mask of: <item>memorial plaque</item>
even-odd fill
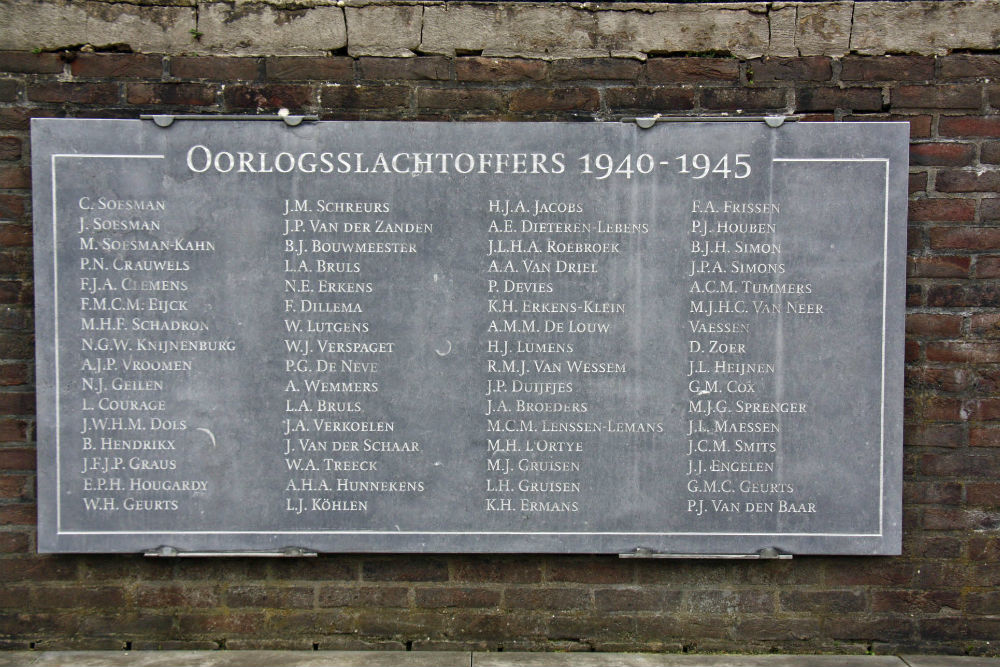
[[[769,547],[788,553],[894,554],[900,550],[903,340],[908,125],[898,123],[663,123],[646,130],[629,123],[495,123],[309,122],[179,120],[166,129],[146,120],[36,120],[32,122],[37,330],[39,550],[49,552],[127,552],[166,546],[197,551],[276,550],[291,546],[326,552],[629,552],[637,548],[680,554],[750,554]]]

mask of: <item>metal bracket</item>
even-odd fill
[[[619,558],[640,559],[708,559],[731,560],[791,560],[793,555],[780,552],[776,547],[761,548],[757,553],[743,554],[693,554],[665,553],[642,547],[636,547],[633,551],[619,554]]]
[[[625,117],[620,120],[624,123],[634,123],[641,129],[650,129],[658,123],[687,122],[764,122],[768,127],[775,128],[779,127],[786,122],[796,122],[803,116],[795,115],[739,116],[662,116],[658,114],[651,117]]]
[[[221,115],[199,114],[182,114],[178,115],[168,114],[146,114],[140,115],[140,120],[151,120],[159,127],[168,129],[175,121],[182,120],[217,121],[274,121],[279,120],[284,122],[286,126],[291,127],[297,126],[304,122],[315,122],[319,120],[319,116],[309,115],[290,115],[286,109],[281,109],[278,114],[268,115]]]
[[[300,547],[287,547],[274,551],[182,551],[176,548],[164,545],[152,550],[144,552],[144,556],[154,558],[193,557],[265,557],[269,558],[290,557],[317,557],[317,552],[307,550]]]

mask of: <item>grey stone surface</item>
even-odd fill
[[[671,123],[644,130],[625,123],[315,123],[287,129],[281,122],[179,121],[165,130],[148,121],[41,119],[32,126],[39,418],[39,544],[42,551],[141,551],[163,545],[195,551],[303,548],[322,551],[627,552],[640,547],[668,553],[750,554],[767,547],[790,553],[898,553],[900,543],[901,393],[907,146],[907,124]]]
[[[677,3],[490,3],[395,0],[304,0],[293,5],[258,0],[233,3],[183,0],[153,4],[54,0],[3,0],[0,4],[0,24],[14,28],[0,32],[0,48],[16,50],[52,49],[88,43],[98,46],[125,42],[136,52],[177,54],[195,52],[242,55],[322,54],[346,46],[353,55],[409,56],[412,52],[453,55],[457,52],[481,51],[488,56],[518,56],[547,59],[596,56],[642,57],[659,53],[726,51],[740,57],[810,55],[844,56],[852,50],[867,54],[900,53],[944,53],[951,50],[997,48],[993,27],[1000,21],[1000,0],[952,0],[899,2]],[[344,20],[343,6],[353,15],[350,36]]]
[[[361,56],[365,55],[391,57],[406,57],[414,55],[414,51],[420,44],[422,23],[423,7],[412,5],[372,5],[363,7],[348,7],[344,9],[346,19],[349,53],[354,56]]]
[[[291,8],[276,6],[263,2],[241,2],[235,3],[213,2],[199,4],[198,29],[202,34],[197,43],[189,48],[193,51],[245,55],[267,54],[282,55],[321,55],[343,47],[348,43],[343,9],[331,3]]]
[[[993,657],[971,656],[918,655],[905,654],[900,657],[908,667],[997,667],[1000,663],[1000,658]]]
[[[898,657],[891,656],[780,655],[695,655],[617,653],[613,654],[589,653],[560,654],[550,653],[505,653],[474,653],[472,667],[604,667],[611,665],[618,667],[906,667]]]
[[[0,652],[0,666],[5,667],[469,667],[470,655],[462,652],[346,651],[266,651],[258,650],[236,651],[94,651]]]

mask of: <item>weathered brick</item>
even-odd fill
[[[940,79],[995,77],[1000,70],[1000,56],[981,54],[951,54],[938,58]]]
[[[10,582],[33,582],[54,581],[63,582],[74,581],[77,567],[71,558],[50,556],[25,556],[17,559],[4,559],[4,566],[0,568],[0,580]]]
[[[0,475],[0,498],[8,500],[33,500],[32,485],[32,477],[25,475]]]
[[[268,80],[289,81],[310,81],[345,82],[353,80],[354,74],[354,59],[347,57],[322,57],[300,56],[279,57],[275,56],[265,59],[265,75]]]
[[[1000,483],[994,482],[976,482],[966,484],[966,501],[970,506],[990,507],[994,508],[1000,506]]]
[[[899,81],[928,80],[934,78],[934,58],[922,56],[904,56],[889,55],[877,57],[866,57],[848,56],[842,59],[840,79],[846,81]]]
[[[712,614],[722,614],[726,615],[736,613],[759,614],[776,612],[776,603],[773,593],[768,590],[689,590],[684,595],[683,609],[687,611],[701,615]]]
[[[0,71],[13,73],[36,74],[56,74],[63,72],[63,61],[57,53],[40,53],[36,54],[22,51],[1,51],[0,56]]]
[[[909,202],[909,221],[914,222],[972,222],[975,217],[975,201],[968,199],[917,199]]]
[[[982,342],[929,342],[926,348],[926,358],[930,361],[935,361],[965,363],[995,363],[1000,362],[1000,347],[994,343]]]
[[[983,399],[975,399],[967,401],[965,405],[965,409],[968,414],[968,419],[972,421],[994,421],[1000,419],[1000,398],[985,398]]]
[[[15,80],[0,80],[0,102],[15,102],[17,99],[19,91],[21,86],[19,82]]]
[[[1000,137],[1000,116],[941,116],[939,123],[939,132],[941,136],[948,137]]]
[[[108,105],[116,103],[118,99],[118,85],[111,83],[43,82],[45,83],[30,83],[27,87],[27,98],[32,101],[54,103],[103,104]]]
[[[597,110],[600,105],[599,94],[596,89],[587,87],[579,88],[533,88],[517,90],[511,94],[510,107],[511,111],[551,111],[575,110],[590,111]]]
[[[218,606],[221,602],[221,597],[216,587],[175,583],[163,585],[144,583],[134,591],[135,606],[159,609],[174,607],[190,607],[201,608]]]
[[[4,363],[0,363],[0,386],[15,386],[25,384],[28,378],[28,369],[25,363],[8,362]]]
[[[25,189],[30,187],[31,179],[30,168],[26,166],[0,166],[0,189]]]
[[[19,137],[11,136],[0,136],[0,160],[16,160],[20,158],[22,154],[22,142]]]
[[[547,580],[559,582],[600,583],[632,583],[635,577],[634,568],[630,562],[612,558],[568,557],[549,560],[547,571]]]
[[[455,64],[456,78],[460,81],[491,82],[507,82],[516,81],[541,80],[546,77],[548,64],[544,61],[513,58],[461,57],[454,60]]]
[[[363,57],[358,60],[359,78],[373,80],[447,80],[451,77],[449,59],[440,57],[392,58],[369,57]]]
[[[35,588],[32,593],[30,603],[33,608],[44,609],[79,608],[111,608],[123,606],[126,597],[122,588],[114,586],[77,586],[69,587],[53,587]]]
[[[171,77],[186,79],[206,79],[226,82],[253,81],[259,78],[260,62],[259,58],[233,57],[190,56],[171,56],[169,65]]]
[[[415,605],[420,608],[489,608],[498,606],[500,599],[500,591],[491,589],[472,587],[435,587],[431,588],[417,588],[414,593],[415,597]]]
[[[408,589],[404,587],[392,586],[324,586],[318,592],[318,607],[408,607]]]
[[[415,559],[405,558],[397,558],[395,559],[372,559],[364,561],[362,571],[363,579],[369,581],[443,581],[448,579],[448,569],[446,561],[428,558]]]
[[[962,317],[958,315],[953,315],[918,313],[908,313],[906,317],[905,327],[907,335],[926,337],[954,337],[959,335],[962,323]]]
[[[2,194],[0,197],[0,219],[10,220],[14,221],[23,219],[25,216],[27,199],[24,195]],[[15,245],[22,234],[17,233],[11,234],[11,239],[14,243],[4,243],[4,237],[8,234],[16,230],[6,228],[14,226],[4,226],[5,228],[0,231],[0,245]],[[24,230],[17,230],[28,237],[30,240],[30,231]]]
[[[944,453],[925,454],[920,457],[920,472],[925,475],[971,479],[993,479],[1000,468],[1000,460],[996,454],[988,449],[976,450],[976,456],[957,450]]]
[[[513,583],[529,583],[541,581],[541,563],[536,559],[524,558],[509,556],[468,556],[454,563],[453,578],[457,581]]]
[[[36,508],[34,504],[20,503],[15,504],[0,504],[0,526],[31,526],[36,524],[37,520]]]
[[[890,99],[893,107],[900,108],[970,109],[977,109],[981,106],[982,95],[979,87],[967,85],[903,85],[890,90]]]
[[[945,530],[949,531],[962,530],[972,530],[979,531],[1000,529],[1000,514],[976,509],[966,509],[935,507],[929,507],[924,510],[922,526],[925,530]]]
[[[127,100],[129,104],[144,105],[197,106],[209,106],[215,104],[216,88],[212,85],[192,83],[137,83],[127,85]]]
[[[286,608],[312,608],[314,595],[312,587],[302,586],[251,586],[242,585],[228,587],[225,596],[225,604],[230,607],[264,607],[285,609]]]
[[[981,203],[981,209],[980,214],[982,222],[987,222],[1000,221],[1000,198],[991,198],[989,199],[983,199]]]
[[[966,433],[964,427],[960,425],[947,425],[926,424],[922,425],[907,425],[904,430],[904,442],[907,447],[959,447],[964,446],[966,439]]]
[[[1000,164],[1000,141],[986,141],[981,145],[980,154],[980,162],[984,164]]]
[[[969,319],[969,334],[977,338],[1000,338],[1000,313],[973,313]]]
[[[737,639],[757,641],[800,641],[807,640],[822,634],[819,618],[755,618],[751,615],[739,619],[732,627],[732,636]],[[716,624],[726,627],[727,621],[721,618]]]
[[[642,71],[642,66],[639,62],[627,59],[605,58],[595,58],[592,59],[558,60],[549,64],[549,75],[554,80],[625,80],[632,81],[637,79]]]
[[[226,107],[232,109],[270,109],[287,108],[291,110],[299,110],[313,106],[315,91],[312,86],[296,84],[259,84],[255,85],[233,85],[227,86],[223,94]]]
[[[642,587],[640,588],[616,588],[598,589],[594,591],[596,609],[606,612],[623,611],[667,611],[677,609],[681,602],[682,591],[653,587]]]
[[[1000,287],[988,284],[980,284],[971,286],[957,285],[951,285],[933,286],[929,288],[927,296],[927,305],[934,307],[1000,307]]]
[[[961,597],[959,593],[954,591],[891,590],[876,590],[871,593],[871,604],[873,612],[892,612],[904,609],[933,614],[939,613],[946,610],[955,611],[959,610],[961,605]]]
[[[163,57],[144,54],[124,54],[80,53],[75,57],[70,66],[71,71],[74,77],[111,78],[160,78],[163,72]]]
[[[658,112],[685,111],[694,108],[694,91],[689,89],[658,87],[630,87],[607,88],[604,92],[606,103],[610,109],[654,111]]]
[[[960,227],[935,227],[930,230],[929,235],[931,249],[957,249],[977,251],[1000,249],[1000,228],[990,227],[977,227],[964,226]]]
[[[782,109],[786,107],[786,93],[784,89],[774,88],[712,88],[701,90],[701,104],[708,109],[729,110],[735,111],[770,110]]]
[[[328,108],[367,109],[388,109],[408,106],[409,102],[410,88],[405,86],[383,85],[335,85],[322,88],[321,101],[323,106]]]
[[[907,275],[916,278],[945,278],[950,277],[965,278],[969,276],[971,258],[966,256],[931,256],[927,257],[914,257],[908,258],[908,264]]]
[[[719,58],[650,58],[646,64],[646,72],[647,80],[653,83],[691,83],[714,82],[737,82],[739,78],[739,61],[735,59]]]
[[[779,595],[780,606],[782,610],[795,612],[800,611],[834,613],[839,614],[863,611],[867,608],[868,601],[864,593],[846,590],[813,591],[799,590],[797,591],[782,591]]]
[[[949,170],[938,174],[935,186],[939,192],[1000,192],[1000,171],[962,170]]]
[[[887,615],[883,616],[866,616],[860,617],[844,616],[839,618],[829,626],[829,635],[835,639],[867,642],[878,641],[890,641],[909,638],[914,633],[914,621],[909,617],[902,615]]]
[[[814,56],[810,57],[776,58],[767,58],[749,61],[748,65],[752,70],[752,78],[754,82],[773,81],[827,81],[832,78],[832,70],[831,59],[827,57]]]
[[[934,143],[911,143],[910,148],[910,164],[920,166],[963,166],[971,164],[974,156],[974,144],[951,142],[936,142]]]
[[[925,171],[920,173],[910,173],[908,176],[908,190],[909,194],[922,193],[926,192],[928,181],[928,175]]]
[[[881,90],[874,88],[853,88],[822,87],[818,88],[803,88],[796,91],[796,108],[801,111],[813,111],[843,109],[859,111],[871,111],[880,110],[883,106]]]
[[[20,419],[6,418],[0,418],[0,442],[24,442],[27,438],[27,433],[28,425],[26,421]]]
[[[546,587],[547,588],[507,588],[504,593],[503,606],[508,609],[541,610],[556,610],[585,609],[591,606],[590,595],[588,591],[574,588],[568,588]]]

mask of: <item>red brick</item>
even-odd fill
[[[629,562],[614,558],[602,557],[597,558],[569,556],[551,560],[548,564],[548,580],[559,582],[586,583],[632,583],[635,577],[633,565]]]
[[[907,284],[906,287],[906,305],[914,307],[923,305],[923,289],[921,285]]]
[[[818,56],[810,57],[786,58],[767,58],[749,61],[748,68],[752,68],[752,79],[754,82],[771,81],[830,81],[832,74],[831,58]],[[748,79],[751,78],[748,70]]]
[[[929,257],[914,257],[908,258],[908,266],[907,275],[914,278],[945,278],[950,277],[965,278],[969,276],[971,261],[970,257],[964,256],[931,256]]]
[[[64,557],[42,556],[27,556],[17,559],[3,559],[4,566],[0,568],[0,580],[9,582],[32,581],[58,581],[62,582],[71,581],[75,578],[77,569],[74,560]]]
[[[1000,483],[994,482],[975,482],[966,484],[966,500],[968,505],[984,507],[996,507],[1000,506]]]
[[[544,61],[509,58],[461,57],[455,59],[456,78],[460,81],[493,82],[509,82],[514,81],[541,80],[545,78],[548,65]]]
[[[910,145],[910,164],[920,166],[966,166],[972,163],[975,145],[962,143],[948,142],[946,143],[915,143]]]
[[[920,173],[913,173],[909,174],[908,188],[909,194],[922,193],[926,192],[928,180],[928,175],[925,171]]]
[[[970,335],[978,338],[1000,338],[1000,313],[973,313],[970,318],[969,323],[969,331]]]
[[[848,56],[843,58],[840,79],[846,81],[899,81],[928,80],[934,77],[934,58],[917,56],[896,56],[864,57]]]
[[[385,586],[340,586],[330,587],[326,586],[320,589],[318,596],[318,607],[408,607],[408,589],[403,587]]]
[[[195,586],[188,584],[176,584],[158,585],[145,582],[133,592],[136,606],[160,609],[172,607],[214,607],[220,605],[220,596],[215,587]]]
[[[904,442],[906,447],[963,447],[966,441],[965,428],[961,425],[907,425],[904,430]]]
[[[929,108],[952,109],[977,109],[981,106],[982,100],[981,90],[978,86],[960,85],[939,85],[935,86],[925,85],[903,85],[890,90],[890,99],[894,108]]]
[[[26,166],[0,166],[0,189],[25,189],[30,187],[31,179],[30,168]]]
[[[620,588],[598,589],[594,591],[595,603],[598,610],[607,612],[622,611],[666,611],[678,608],[681,602],[682,592],[677,590],[673,590],[656,587],[643,587],[641,588]]]
[[[794,612],[798,611],[831,613],[838,614],[865,611],[868,603],[865,595],[861,592],[842,590],[816,591],[806,591],[782,591],[779,596],[781,609]]]
[[[1000,171],[951,170],[942,172],[937,175],[935,187],[939,192],[1000,192]]]
[[[1000,528],[1000,514],[984,512],[979,510],[971,510],[933,507],[929,507],[924,510],[923,521],[923,528],[927,530],[961,530],[965,531],[972,530],[978,531],[987,530],[995,530]]]
[[[36,588],[32,591],[30,604],[32,608],[46,609],[71,608],[112,608],[124,605],[126,596],[121,588],[108,586],[79,586],[71,587],[60,586],[58,587]]]
[[[956,610],[960,608],[960,593],[952,591],[893,590],[877,590],[871,592],[872,604],[872,612],[896,612],[903,609],[929,613],[937,613],[947,609]]]
[[[368,559],[363,564],[362,576],[365,581],[443,581],[448,579],[448,570],[447,563],[442,560],[427,558],[415,559],[404,557],[392,559]]]
[[[965,286],[953,285],[933,286],[928,290],[927,305],[934,307],[1000,307],[1000,287],[988,284]]]
[[[739,61],[735,59],[717,58],[650,58],[646,64],[646,70],[647,80],[654,83],[686,83],[717,82],[737,82],[739,78]]]
[[[22,195],[15,195],[11,194],[7,195],[0,194],[0,219],[16,221],[24,218],[27,198]],[[4,243],[5,232],[13,232],[14,230],[4,229],[0,231],[0,246],[19,245],[18,240],[23,235],[19,234],[14,234],[10,237],[13,243]],[[30,240],[30,231],[16,230],[26,235]],[[10,226],[4,225],[5,228]]]
[[[457,581],[511,583],[529,583],[541,581],[541,566],[539,560],[509,556],[469,556],[455,562],[453,577]]]
[[[35,394],[32,392],[6,392],[0,392],[0,414],[11,415],[30,415],[34,413],[35,409]]]
[[[360,79],[377,80],[450,80],[450,71],[449,58],[439,57],[393,58],[371,57],[363,57],[358,60],[359,75]]]
[[[1000,141],[986,141],[981,145],[980,162],[986,164],[1000,164]]]
[[[111,83],[84,83],[48,82],[46,83],[30,83],[27,88],[27,96],[29,100],[40,102],[59,103],[102,104],[115,104],[118,100],[118,85]]]
[[[952,315],[917,313],[908,313],[906,317],[906,333],[913,336],[928,337],[954,337],[959,335],[961,329],[962,317],[958,315]]]
[[[128,85],[127,94],[127,103],[141,105],[197,106],[206,106],[213,105],[216,101],[216,90],[214,86],[206,84],[188,83],[137,83]]]
[[[1000,428],[971,428],[969,434],[969,445],[975,447],[1000,447]]]
[[[79,53],[69,66],[74,77],[115,78],[161,78],[163,71],[163,57],[143,54],[123,54]]]
[[[784,109],[786,105],[786,94],[784,89],[772,88],[763,89],[741,88],[714,88],[701,90],[701,104],[708,109],[749,111],[765,109],[769,110]]]
[[[758,614],[773,613],[776,609],[775,597],[770,590],[733,590],[688,590],[684,596],[684,610],[700,615],[741,613]]]
[[[967,401],[965,405],[965,409],[968,414],[969,421],[994,421],[1000,419],[1000,398],[985,398]]]
[[[618,87],[605,89],[605,100],[609,109],[636,110],[662,112],[669,112],[675,110],[685,111],[694,108],[694,91],[690,89],[655,87]]]
[[[257,85],[228,85],[223,94],[226,107],[232,109],[270,109],[287,108],[291,110],[300,110],[305,107],[310,107],[314,105],[315,90],[312,86],[296,84],[261,84]]]
[[[504,594],[504,607],[508,609],[539,610],[559,610],[586,609],[591,606],[589,592],[584,589],[547,587],[549,588],[507,588]]]
[[[1000,221],[1000,198],[983,198],[981,205],[980,215],[983,222],[987,222]]]
[[[415,605],[420,608],[487,608],[498,607],[500,600],[500,591],[489,589],[469,587],[450,587],[436,588],[416,588],[415,593]]]
[[[1000,347],[994,343],[962,342],[929,342],[926,348],[926,358],[930,361],[965,363],[1000,363]]]
[[[995,78],[1000,70],[1000,56],[992,55],[964,54],[952,54],[938,58],[940,78],[945,79],[990,77]]]
[[[267,79],[285,81],[310,81],[343,82],[352,81],[354,76],[354,59],[347,57],[306,57],[292,56],[290,57],[270,57],[265,60],[265,74]]]
[[[0,532],[0,553],[8,554],[9,553],[26,553],[29,549],[31,542],[27,533],[21,532]]]
[[[26,52],[14,51],[2,51],[0,55],[0,71],[6,72],[32,74],[61,73],[63,69],[63,62],[58,54],[48,53],[35,54]]]
[[[0,102],[15,102],[17,99],[18,93],[20,89],[20,82],[13,80],[0,80]]]
[[[624,80],[633,81],[638,78],[642,70],[642,65],[638,61],[627,59],[601,58],[587,59],[559,60],[552,62],[549,66],[550,77],[554,80]]]
[[[0,507],[0,526],[31,526],[36,524],[37,518],[36,508],[34,504],[2,504]]]
[[[978,278],[1000,278],[1000,256],[980,256],[977,260],[975,275]]]
[[[586,88],[536,88],[522,89],[515,91],[511,94],[510,109],[514,111],[523,111],[576,110],[591,111],[596,110],[600,107],[599,95],[596,89]]]
[[[8,500],[32,500],[31,486],[30,481],[34,478],[23,475],[0,475],[0,498]]]
[[[923,402],[921,409],[923,419],[930,421],[961,421],[963,416],[962,411],[962,403],[959,399],[937,396],[929,396]]]
[[[971,370],[963,368],[946,367],[944,368],[929,368],[923,369],[923,374],[919,387],[940,392],[956,393],[968,391],[976,385],[976,377]]]
[[[962,486],[956,482],[909,482],[904,485],[903,496],[903,502],[907,504],[914,504],[955,505],[960,503],[962,499]]]
[[[0,160],[16,160],[20,158],[22,154],[22,142],[20,138],[12,136],[0,136]]]
[[[975,201],[968,199],[919,199],[909,202],[909,218],[911,222],[973,222],[975,215]]]
[[[304,586],[272,586],[241,585],[228,587],[225,597],[225,604],[230,607],[241,607],[290,608],[311,608],[313,604],[313,588]]]
[[[958,249],[978,251],[1000,249],[1000,228],[990,227],[964,227],[936,227],[929,230],[930,247],[934,249]]]
[[[796,108],[800,111],[817,111],[843,109],[859,111],[876,111],[882,109],[883,103],[881,90],[876,88],[852,88],[823,87],[819,88],[803,88],[796,91]]]
[[[25,130],[29,129],[30,119],[34,117],[58,117],[63,115],[63,111],[52,109],[26,108],[15,107],[5,107],[0,109],[0,130]]]
[[[939,123],[939,132],[941,136],[950,137],[1000,137],[1000,116],[988,116],[984,117],[970,116],[941,116]]]
[[[0,442],[21,442],[27,440],[27,423],[21,419],[2,418],[0,421]]]
[[[381,85],[340,85],[324,87],[321,96],[322,106],[329,108],[341,108],[354,109],[358,108],[375,109],[384,109],[408,106],[409,100],[410,88],[405,86]]]
[[[207,79],[227,82],[238,81],[252,81],[259,78],[260,58],[233,57],[189,56],[175,56],[170,58],[170,73],[172,77],[186,79]]]
[[[27,383],[28,373],[27,364],[21,363],[2,363],[0,366],[0,386],[15,386]]]

